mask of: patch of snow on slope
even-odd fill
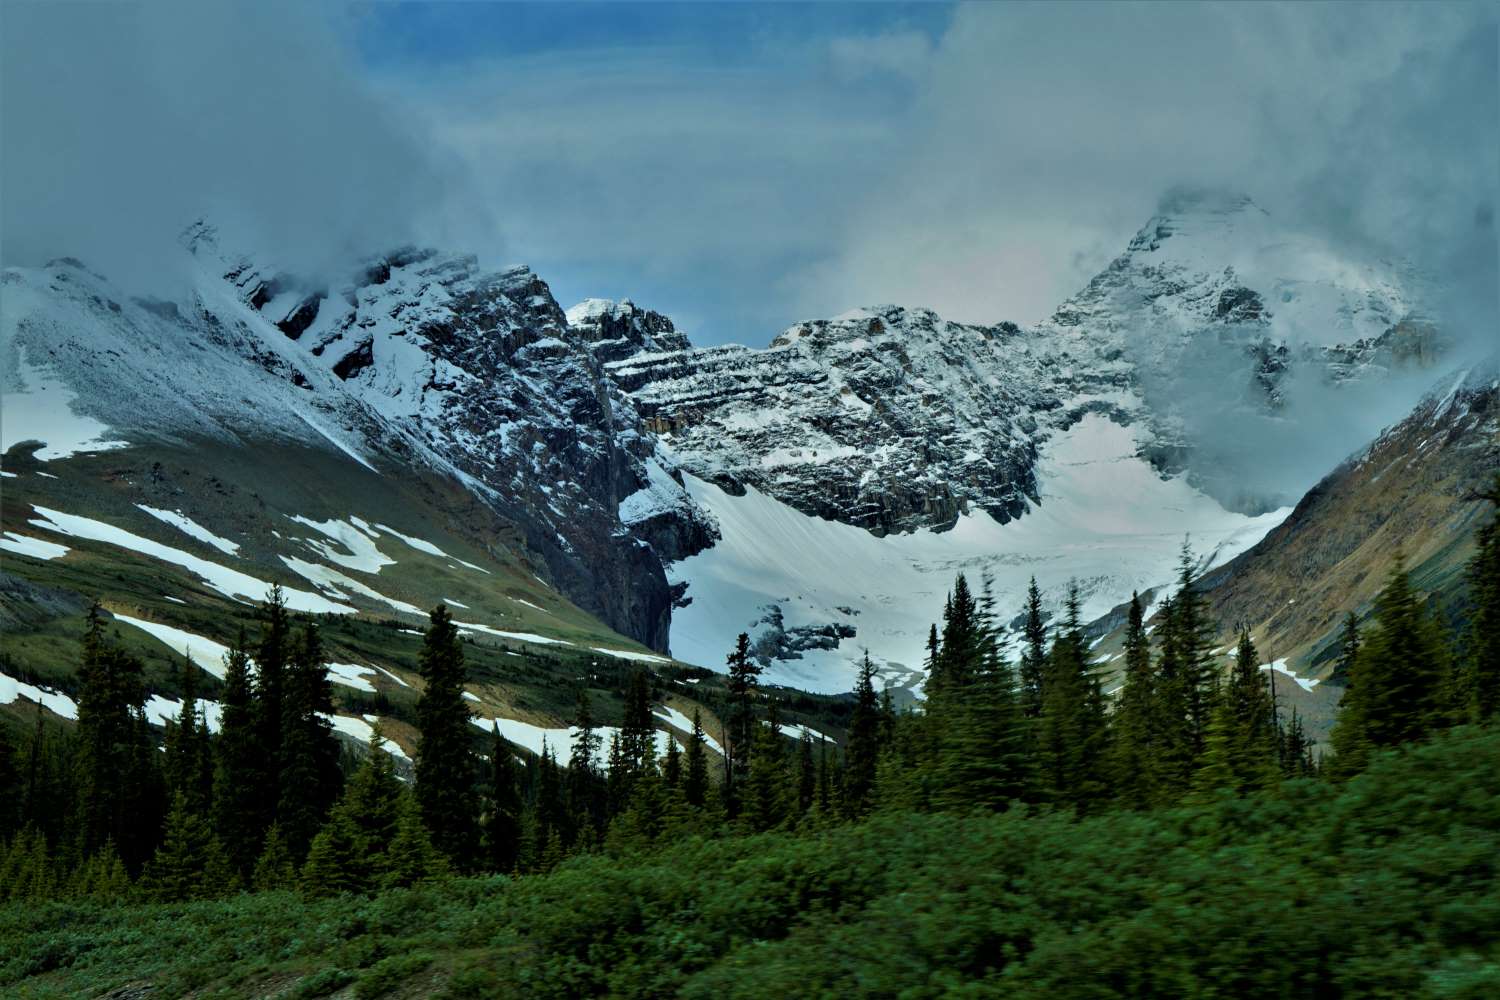
[[[137,508],[152,516],[177,528],[190,536],[211,546],[228,555],[236,555],[239,545],[213,533],[195,522],[179,511],[171,511],[155,508],[142,504],[136,504]]]
[[[512,719],[493,718],[471,717],[471,722],[489,734],[497,725],[502,737],[538,755],[543,752],[544,745],[552,750],[560,764],[566,765],[571,762],[574,741],[578,732],[577,727],[561,728],[547,728]],[[605,753],[612,737],[620,731],[615,727],[596,727],[595,732],[602,738],[597,763],[606,765]],[[668,733],[659,730],[654,733],[658,755],[664,755],[672,738]]]
[[[72,720],[77,720],[77,707],[71,698],[52,689],[29,684],[0,672],[0,704],[10,704],[21,698],[37,703],[57,715]]]
[[[345,552],[318,540],[308,540],[308,544],[329,561],[353,570],[374,574],[378,574],[383,566],[395,564],[395,560],[382,553],[370,537],[350,522],[334,519],[320,522],[298,515],[289,515],[290,520],[311,528],[343,547]]]
[[[317,422],[311,419],[299,411],[296,415],[310,428],[316,432],[343,453],[351,458],[370,471],[378,474],[378,470],[354,448],[337,437]]]
[[[127,447],[128,442],[104,438],[109,428],[99,421],[74,411],[73,405],[78,398],[76,393],[41,369],[28,363],[25,350],[16,344],[16,370],[7,376],[0,392],[0,452],[8,451],[12,446],[24,441],[42,441],[44,446],[36,451],[35,457],[43,461],[65,458],[78,453],[88,453]]]
[[[390,535],[399,539],[412,548],[423,553],[439,557],[448,558],[447,554],[434,544],[418,537],[406,535],[384,524],[377,524],[373,527],[379,531]]]
[[[34,512],[42,517],[29,520],[33,525],[65,535],[118,546],[183,568],[204,580],[211,588],[232,599],[262,600],[272,586],[267,582],[169,546],[163,545],[106,523],[41,507],[33,507]],[[353,614],[355,609],[347,605],[332,601],[320,595],[283,587],[286,604],[292,610],[320,613]]]
[[[691,735],[693,728],[692,720],[682,712],[669,706],[661,706],[653,709],[653,714],[683,732]],[[712,750],[722,756],[724,752],[720,743],[705,731],[703,735],[705,743]]]
[[[328,721],[334,730],[368,745],[372,742],[374,735],[374,728],[369,720],[348,716],[319,713],[320,717]],[[411,760],[398,744],[386,737],[383,741],[383,748],[392,756],[407,761]]]
[[[607,647],[590,647],[594,652],[622,659],[652,663],[667,663],[671,662],[670,658],[652,654],[606,648]]]
[[[281,560],[294,572],[338,597],[348,599],[351,593],[358,594],[376,602],[382,603],[396,610],[416,615],[425,614],[421,609],[407,602],[384,595],[365,584],[329,567],[304,561],[295,557],[280,556]]]
[[[226,673],[224,661],[229,652],[229,648],[217,642],[172,626],[150,621],[119,613],[113,613],[114,619],[125,623],[148,633],[179,654],[187,655],[198,666],[221,680],[225,678]]]
[[[818,692],[852,690],[859,651],[867,646],[887,678],[917,678],[929,623],[937,621],[956,574],[964,571],[976,589],[983,574],[991,573],[998,615],[1003,622],[1021,611],[1028,579],[1034,574],[1054,610],[1060,606],[1070,579],[1078,582],[1085,620],[1100,616],[1138,591],[1173,581],[1179,549],[1186,535],[1207,566],[1222,563],[1255,543],[1290,513],[1287,509],[1253,518],[1227,511],[1179,478],[1163,479],[1137,455],[1135,431],[1092,412],[1043,446],[1038,469],[1042,503],[1024,516],[1003,526],[982,511],[964,515],[950,532],[925,530],[879,538],[862,529],[808,516],[750,487],[741,498],[688,476],[690,494],[717,517],[724,536],[716,546],[668,568],[671,582],[687,581],[691,603],[673,613],[672,646],[677,659],[719,669],[738,632],[764,630],[756,609],[779,604],[787,627],[841,623],[856,626],[857,636],[833,650],[805,650],[799,659],[773,660],[765,680]]]
[[[160,694],[152,693],[143,707],[148,721],[163,727],[169,722],[175,723],[181,716],[183,701],[171,699]],[[221,704],[210,700],[197,699],[197,704],[209,732],[217,734],[221,728]]]
[[[364,676],[368,675],[373,676],[375,672],[374,668],[358,664],[330,662],[326,664],[329,676],[331,682],[355,689],[367,693],[375,693],[375,688]]]
[[[1279,659],[1270,663],[1260,665],[1259,669],[1263,671],[1273,670],[1292,679],[1304,690],[1309,692],[1320,683],[1317,678],[1304,678],[1299,676],[1287,667],[1287,660]]]
[[[490,626],[476,623],[453,621],[460,632],[470,630],[498,637],[537,644],[550,645],[554,644],[565,645],[573,645],[570,641],[543,636],[534,633],[506,631],[497,629]]]
[[[0,550],[44,560],[51,560],[67,554],[71,550],[66,546],[10,531],[6,531],[0,539]]]

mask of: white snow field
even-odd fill
[[[576,728],[547,728],[512,719],[473,716],[470,722],[487,732],[491,732],[497,724],[502,737],[537,754],[542,754],[544,745],[552,750],[560,764],[565,765],[571,763],[573,742],[578,732]],[[595,727],[601,739],[598,763],[607,764],[606,756],[611,738],[619,732],[617,727]],[[659,730],[655,734],[657,754],[664,754],[673,738],[669,733]]]
[[[142,504],[136,504],[137,508],[158,519],[174,526],[190,536],[211,546],[228,555],[236,555],[240,545],[217,535],[193,521],[180,511],[171,511],[155,508]]]
[[[692,720],[682,712],[669,706],[660,706],[653,709],[654,715],[683,732],[690,735],[693,730]],[[704,735],[705,744],[711,749],[722,756],[723,750],[719,742],[710,735],[705,728]]]
[[[41,705],[58,716],[72,720],[77,720],[77,707],[71,698],[59,692],[25,682],[0,672],[0,704],[11,704],[22,698]]]
[[[113,613],[113,618],[146,632],[156,638],[177,653],[191,658],[196,665],[222,680],[226,674],[224,660],[230,649],[220,643],[175,627],[119,613]]]
[[[0,385],[0,454],[22,441],[42,441],[45,446],[37,450],[34,457],[43,461],[65,458],[78,453],[96,452],[129,446],[127,442],[106,438],[109,428],[99,421],[75,411],[76,393],[41,368],[29,364],[25,350],[16,344],[15,368]]]
[[[0,550],[43,560],[51,560],[65,555],[70,551],[67,546],[6,530],[0,538]]]
[[[863,529],[806,515],[751,488],[740,498],[689,475],[688,490],[717,519],[724,536],[716,546],[670,567],[669,580],[687,582],[691,603],[673,613],[672,648],[674,657],[720,670],[738,632],[759,633],[757,607],[780,605],[786,627],[837,622],[855,626],[858,634],[833,650],[810,650],[800,660],[772,661],[765,680],[829,694],[853,689],[860,652],[867,647],[885,679],[917,683],[929,624],[937,621],[956,574],[962,570],[977,590],[985,573],[992,576],[997,615],[1005,623],[1021,611],[1028,581],[1034,574],[1052,608],[1060,606],[1070,580],[1078,583],[1085,620],[1102,615],[1137,592],[1173,581],[1183,539],[1189,540],[1203,567],[1219,564],[1253,545],[1291,512],[1289,508],[1255,517],[1229,512],[1179,477],[1163,479],[1137,453],[1136,431],[1093,412],[1043,446],[1038,471],[1042,503],[1005,526],[982,512],[965,515],[947,533],[927,530],[878,538]]]

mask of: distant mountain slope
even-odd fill
[[[1224,625],[1240,621],[1253,627],[1263,654],[1285,659],[1300,673],[1330,679],[1338,624],[1345,611],[1365,614],[1398,553],[1403,554],[1418,587],[1446,606],[1461,587],[1464,562],[1472,555],[1472,531],[1491,508],[1475,497],[1500,469],[1500,358],[1492,358],[1448,377],[1407,417],[1318,483],[1285,520],[1258,544],[1205,579],[1215,618]]]

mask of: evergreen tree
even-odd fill
[[[212,799],[213,755],[209,732],[197,701],[197,667],[189,657],[184,657],[182,680],[183,702],[176,720],[166,722],[164,742],[164,774],[168,796],[184,795],[190,811],[207,816]]]
[[[621,748],[627,773],[633,777],[641,770],[648,748],[654,738],[651,705],[650,676],[644,668],[638,668],[632,673],[624,699],[624,716],[621,728]]]
[[[817,772],[812,740],[805,727],[798,742],[798,758],[795,801],[797,814],[801,816],[807,814],[812,808],[815,801],[817,781]]]
[[[1039,778],[1044,799],[1085,810],[1103,798],[1108,790],[1103,771],[1107,757],[1107,723],[1099,684],[1092,675],[1080,618],[1079,602],[1076,585],[1070,588],[1064,629],[1055,640],[1048,656],[1043,685],[1043,711],[1039,723]]]
[[[56,895],[56,878],[45,835],[34,827],[27,827],[13,839],[0,864],[0,900],[22,900],[51,901]]]
[[[576,826],[580,828],[587,826],[596,832],[604,823],[607,804],[602,793],[604,781],[598,769],[603,740],[596,727],[587,690],[580,688],[575,719],[575,732],[567,778],[569,806]]]
[[[1283,777],[1290,779],[1312,777],[1316,775],[1317,769],[1312,756],[1312,744],[1306,733],[1299,716],[1295,710],[1285,728],[1281,744],[1281,764]]]
[[[1045,666],[1045,652],[1046,632],[1042,609],[1042,597],[1034,575],[1029,582],[1025,612],[1024,643],[1020,669],[1020,703],[1023,716],[1028,719],[1039,718],[1042,709]]]
[[[440,604],[431,612],[431,621],[419,659],[419,669],[426,686],[417,706],[417,723],[421,736],[416,764],[416,792],[426,826],[434,835],[434,845],[460,869],[471,867],[477,852],[477,814],[474,765],[469,746],[469,710],[462,696],[466,673],[461,643],[446,606]]]
[[[738,812],[736,783],[740,772],[747,768],[754,737],[755,717],[752,701],[761,667],[750,655],[748,634],[742,632],[737,638],[735,650],[727,657],[729,678],[727,684],[731,700],[729,724],[725,732],[724,786],[723,791],[727,815],[733,818]]]
[[[1228,726],[1227,739],[1228,764],[1232,775],[1231,788],[1242,794],[1260,790],[1275,784],[1279,777],[1277,754],[1277,736],[1273,719],[1273,706],[1268,688],[1262,679],[1258,654],[1247,629],[1242,629],[1231,674],[1220,695]]]
[[[1468,655],[1466,683],[1472,714],[1480,720],[1490,720],[1500,711],[1500,474],[1480,497],[1497,506],[1496,512],[1476,533],[1477,549],[1469,569],[1470,596],[1473,608],[1468,631]]]
[[[695,707],[692,720],[692,730],[686,755],[686,763],[684,779],[684,796],[689,805],[700,808],[706,804],[709,781],[708,762],[706,740],[701,721],[701,712]]]
[[[146,868],[143,877],[143,885],[149,895],[157,901],[176,902],[219,897],[229,890],[231,878],[229,867],[216,838],[202,814],[192,811],[186,796],[180,793],[175,796],[167,821],[162,845]]]
[[[277,820],[290,851],[296,859],[304,856],[340,792],[339,747],[326,716],[333,711],[332,692],[317,626],[310,624],[303,629],[295,644],[283,677],[281,714],[282,738],[278,758],[280,763]]]
[[[22,781],[19,754],[5,728],[0,727],[0,843],[6,842],[19,829],[21,818],[20,809],[24,794],[24,786]]]
[[[1339,714],[1330,735],[1330,741],[1334,754],[1330,775],[1336,779],[1344,779],[1362,771],[1367,764],[1373,747],[1368,737],[1366,725],[1365,687],[1358,682],[1360,653],[1363,642],[1357,619],[1353,612],[1347,612],[1344,619],[1340,639],[1340,651],[1334,674],[1344,680],[1345,690],[1339,704]]]
[[[242,629],[225,658],[225,680],[220,712],[220,731],[216,745],[213,787],[213,819],[232,868],[243,878],[249,876],[264,841],[262,795],[258,783],[264,776],[263,754],[258,741],[257,708],[253,700],[245,637]]]
[[[484,826],[484,854],[491,871],[502,874],[511,872],[517,867],[521,836],[522,804],[512,752],[502,739],[496,722],[494,729],[488,772],[486,819]]]
[[[70,895],[104,903],[119,903],[128,901],[132,894],[132,884],[128,873],[113,846],[112,842],[107,842],[100,850],[90,857],[75,872],[70,882]],[[0,899],[4,891],[0,890]]]
[[[681,755],[678,744],[675,738],[669,738],[668,745],[662,768],[662,777],[664,786],[669,790],[675,791],[679,788],[682,778],[682,764]]]
[[[77,818],[75,822],[78,854],[85,857],[113,841],[129,868],[138,866],[148,857],[154,842],[155,819],[160,815],[151,799],[152,765],[150,737],[141,724],[144,695],[141,664],[115,647],[104,635],[100,606],[93,604],[88,613],[81,670],[76,736],[77,752]]]
[[[535,810],[536,817],[535,852],[538,857],[545,852],[548,838],[555,835],[565,844],[566,809],[562,787],[562,776],[553,751],[544,738],[537,776]]]
[[[879,741],[879,709],[874,686],[874,668],[867,651],[861,663],[855,691],[855,705],[851,715],[846,746],[843,805],[845,813],[850,816],[858,816],[867,810],[871,802],[880,750]],[[947,647],[945,642],[945,662]]]
[[[336,809],[313,840],[301,873],[300,884],[304,895],[315,898],[361,892],[367,887],[369,873],[366,860],[361,851],[361,838],[348,813],[342,809]]]
[[[1191,747],[1194,758],[1203,752],[1209,716],[1213,707],[1213,697],[1219,672],[1213,658],[1215,631],[1208,614],[1207,602],[1199,590],[1197,579],[1193,571],[1194,557],[1190,545],[1185,541],[1180,552],[1178,588],[1173,600],[1174,619],[1172,623],[1176,645],[1177,669],[1191,735]]]
[[[1132,594],[1123,645],[1124,681],[1114,718],[1113,773],[1116,792],[1121,801],[1130,808],[1145,809],[1158,802],[1161,782],[1159,767],[1161,706],[1159,702],[1158,681],[1151,653],[1149,637],[1145,629],[1143,608],[1138,594]]]
[[[400,804],[403,797],[403,788],[395,773],[394,762],[385,748],[385,741],[377,726],[372,738],[368,753],[350,781],[338,808],[345,811],[357,833],[362,853],[369,861],[371,879],[377,879],[383,875],[383,858],[397,835]]]
[[[254,702],[259,753],[257,758],[260,776],[251,786],[260,791],[260,818],[254,829],[258,837],[276,819],[281,787],[281,751],[283,740],[283,705],[286,675],[292,647],[291,623],[286,610],[283,592],[279,585],[273,585],[261,610],[261,629],[255,657],[255,681]]]
[[[1347,759],[1337,764],[1337,773],[1346,775],[1363,767],[1362,755],[1369,748],[1385,748],[1426,737],[1450,719],[1447,649],[1440,629],[1414,592],[1400,554],[1375,604],[1376,625],[1359,646],[1348,675],[1344,707],[1334,733],[1335,750]]]
[[[434,846],[430,834],[422,820],[420,808],[413,794],[403,791],[398,796],[396,803],[396,822],[395,831],[384,856],[382,887],[408,887],[440,877],[448,871],[443,857]]]
[[[749,774],[745,786],[744,816],[752,830],[760,832],[777,828],[786,817],[786,808],[783,796],[787,785],[786,764],[775,701],[770,703],[767,723],[757,727],[752,750]]]
[[[279,825],[273,824],[268,830],[264,839],[264,847],[254,865],[250,884],[256,892],[282,891],[294,888],[297,882],[294,863],[291,854],[281,833]]]

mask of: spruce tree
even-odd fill
[[[1160,713],[1158,680],[1152,658],[1149,637],[1144,626],[1144,612],[1138,594],[1132,594],[1123,644],[1124,680],[1113,722],[1113,778],[1117,796],[1128,808],[1147,809],[1158,801],[1160,793]]]
[[[1282,749],[1281,758],[1282,776],[1288,779],[1315,777],[1316,769],[1312,755],[1312,744],[1306,733],[1298,714],[1295,708],[1285,728],[1281,744]]]
[[[96,603],[89,608],[80,673],[76,735],[77,755],[77,818],[74,825],[79,855],[86,857],[113,841],[128,867],[135,868],[145,861],[155,840],[154,827],[159,813],[152,799],[154,756],[149,735],[141,723],[144,698],[141,663],[118,649],[105,637],[100,608]]]
[[[874,686],[874,667],[866,650],[861,663],[855,690],[855,703],[850,719],[845,755],[845,768],[843,794],[843,809],[848,816],[858,816],[866,811],[871,803],[880,751],[879,740],[879,708]]]
[[[1023,716],[1028,719],[1039,718],[1042,709],[1045,662],[1046,629],[1042,609],[1042,596],[1034,575],[1029,582],[1025,612],[1024,645],[1020,667],[1020,703]]]
[[[213,755],[208,728],[197,702],[197,667],[189,657],[184,657],[182,677],[183,701],[177,719],[168,721],[165,728],[163,765],[167,794],[174,797],[180,793],[186,798],[189,810],[207,816],[212,799]]]
[[[325,897],[364,891],[369,883],[368,860],[362,854],[359,833],[346,811],[337,808],[313,840],[301,872],[300,886],[304,894],[313,898]]]
[[[604,782],[599,769],[599,761],[603,740],[596,727],[587,690],[579,689],[574,725],[575,731],[567,778],[569,807],[577,827],[588,827],[596,831],[604,824],[607,805],[603,793]]]
[[[425,824],[434,834],[434,845],[462,871],[473,865],[477,852],[477,814],[475,767],[470,749],[469,710],[462,696],[466,675],[462,646],[446,605],[439,605],[431,612],[431,621],[419,659],[419,670],[426,686],[417,706],[417,726],[421,733],[416,764],[416,792]]]
[[[228,864],[210,826],[201,814],[192,810],[186,796],[178,793],[168,817],[162,845],[143,873],[143,887],[155,901],[176,902],[219,897],[228,891],[231,877]]]
[[[281,787],[281,751],[283,739],[283,704],[286,675],[292,647],[291,623],[286,610],[283,592],[279,585],[274,585],[268,593],[260,614],[261,622],[259,641],[255,656],[255,684],[254,699],[260,776],[252,785],[260,791],[258,835],[276,820]]]
[[[517,867],[521,838],[522,804],[512,752],[502,739],[496,722],[494,727],[491,753],[489,759],[483,844],[485,859],[490,871],[507,875]]]
[[[1480,497],[1497,506],[1489,521],[1479,528],[1476,534],[1477,549],[1469,568],[1470,599],[1473,607],[1467,637],[1468,653],[1465,678],[1472,715],[1480,720],[1492,720],[1500,710],[1500,474]]]
[[[308,624],[296,640],[283,679],[281,715],[282,740],[278,757],[280,763],[277,820],[290,850],[295,858],[303,858],[340,792],[339,747],[327,717],[333,710],[332,692],[317,626]]]
[[[709,781],[707,747],[699,709],[695,708],[692,719],[692,730],[686,755],[686,762],[684,780],[684,795],[688,804],[701,809],[706,803]]]
[[[1213,695],[1219,672],[1213,658],[1214,628],[1209,616],[1207,602],[1201,593],[1193,570],[1195,561],[1190,545],[1185,541],[1180,552],[1178,588],[1173,600],[1177,669],[1186,706],[1194,757],[1203,752],[1209,718],[1213,705]]]
[[[1373,746],[1368,736],[1366,721],[1367,710],[1365,702],[1367,686],[1360,681],[1360,654],[1363,641],[1356,616],[1351,611],[1344,616],[1340,639],[1340,651],[1334,674],[1344,680],[1345,688],[1339,706],[1339,713],[1329,738],[1334,755],[1330,770],[1331,777],[1342,780],[1362,771],[1368,763]]]
[[[1108,789],[1104,772],[1108,753],[1107,721],[1099,684],[1091,673],[1086,641],[1082,632],[1077,585],[1070,587],[1064,628],[1054,641],[1045,667],[1043,712],[1039,724],[1039,776],[1044,799],[1084,810],[1104,799]]]
[[[448,871],[443,857],[433,845],[430,834],[422,820],[420,808],[412,794],[403,790],[396,801],[396,823],[394,835],[389,843],[382,865],[382,888],[408,887],[440,877]]]
[[[264,840],[262,793],[257,784],[264,776],[263,753],[258,740],[257,707],[254,703],[244,633],[242,629],[225,658],[225,680],[220,712],[220,730],[215,749],[213,819],[231,865],[244,879],[250,875]]]
[[[1261,790],[1274,785],[1279,778],[1277,738],[1273,715],[1274,707],[1259,666],[1259,656],[1248,630],[1242,628],[1237,647],[1234,666],[1220,696],[1230,721],[1230,766],[1233,773],[1235,790],[1243,794]]]
[[[0,726],[0,843],[6,842],[19,829],[21,817],[20,811],[24,790],[21,774],[19,754],[6,729]]]
[[[385,739],[377,727],[372,737],[368,753],[349,782],[339,807],[346,811],[359,836],[362,850],[375,870],[377,877],[380,872],[380,859],[388,850],[397,833],[400,803],[403,797],[403,787],[395,772],[394,762],[385,748]]]
[[[651,706],[650,676],[645,668],[637,668],[632,674],[624,697],[624,716],[621,728],[621,749],[628,774],[635,775],[642,768],[648,747],[654,738],[654,727]]]
[[[662,767],[662,778],[664,786],[669,790],[675,791],[679,788],[682,777],[682,761],[678,743],[675,738],[669,737],[667,750]]]
[[[732,819],[738,809],[736,784],[739,773],[747,767],[753,741],[755,722],[753,703],[756,682],[761,672],[761,666],[750,657],[748,633],[739,633],[735,649],[726,659],[729,677],[727,684],[731,700],[729,724],[725,732],[724,786],[723,791],[727,813]]]
[[[744,786],[744,817],[753,831],[760,832],[777,828],[786,817],[786,806],[783,798],[787,784],[786,762],[776,705],[774,701],[769,706],[767,723],[757,728],[752,749],[748,778]]]
[[[250,884],[256,892],[284,891],[294,888],[297,882],[294,862],[278,825],[273,824],[266,833],[262,850],[254,864]]]
[[[798,760],[796,774],[796,786],[795,803],[798,816],[806,815],[814,805],[817,781],[817,773],[812,741],[805,727],[798,742]]]
[[[1448,656],[1443,634],[1414,591],[1400,554],[1374,606],[1376,623],[1359,646],[1348,674],[1344,706],[1334,732],[1334,749],[1344,760],[1336,763],[1336,774],[1347,775],[1363,768],[1363,756],[1371,748],[1385,748],[1424,738],[1450,720]]]

